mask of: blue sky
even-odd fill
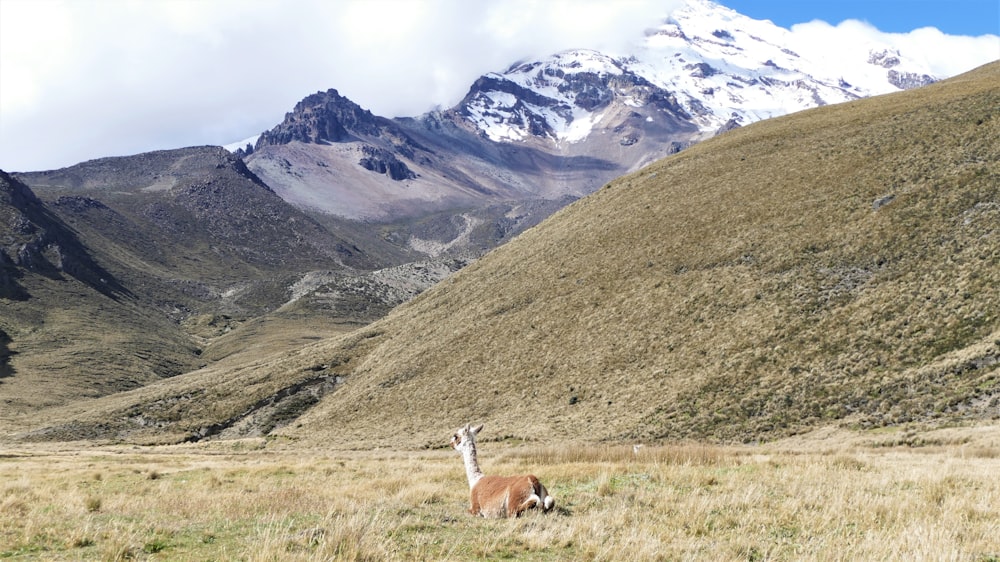
[[[457,103],[479,75],[507,68],[512,62],[547,56],[572,47],[621,52],[684,2],[675,0],[0,0],[0,169],[15,171],[54,169],[94,158],[189,146],[234,143],[277,125],[297,101],[313,92],[333,88],[365,108],[385,117],[412,116]],[[718,0],[722,4],[754,19],[769,19],[817,48],[840,50],[845,41],[890,43],[937,64],[927,67],[943,78],[1000,58],[999,0]],[[925,26],[936,26],[942,33],[909,33]],[[865,21],[870,25],[837,25],[846,19]],[[831,25],[802,25],[817,18]],[[988,39],[961,37],[989,33]]]
[[[947,34],[966,35],[1000,34],[1000,0],[719,0],[722,4],[754,19],[768,19],[780,26],[788,28],[797,23],[803,23],[816,19],[822,20],[835,25],[847,19],[855,19],[866,21],[883,32],[905,33],[921,27],[932,26]]]

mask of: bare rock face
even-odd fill
[[[928,85],[936,81],[932,76],[926,74],[922,74],[911,72],[899,72],[895,70],[889,70],[887,74],[888,81],[902,90],[906,90],[920,87]]]
[[[935,77],[917,72],[903,70],[899,70],[902,64],[902,54],[896,49],[884,49],[882,50],[871,50],[867,63],[887,69],[886,78],[889,83],[902,90],[906,90],[928,85],[936,81]]]
[[[382,127],[392,126],[391,121],[374,115],[350,100],[342,96],[334,89],[330,89],[325,92],[318,92],[308,96],[296,104],[292,112],[287,113],[283,122],[260,136],[254,149],[259,149],[264,146],[286,144],[294,141],[321,144],[347,141],[358,135],[380,136]]]
[[[0,379],[12,375],[12,369],[9,364],[11,353],[8,346],[13,341],[6,332],[0,329]],[[2,295],[3,286],[2,283],[3,282],[2,273],[0,273],[0,295]]]
[[[481,77],[475,82],[457,108],[458,115],[482,130],[484,135],[495,141],[521,140],[530,137],[546,138],[556,141],[564,139],[576,120],[619,107],[640,108],[648,112],[663,112],[682,122],[692,117],[682,108],[673,94],[627,68],[625,63],[593,51],[578,50],[557,54],[547,60],[515,65],[502,74],[491,73]],[[627,135],[621,138],[621,146],[630,146],[636,143],[636,137]],[[621,123],[614,123],[611,127],[623,125],[633,111],[628,111]]]
[[[361,149],[364,155],[358,163],[366,169],[377,173],[387,175],[393,180],[398,181],[410,179],[415,179],[417,176],[405,163],[401,161],[393,154],[387,150],[366,145]]]
[[[23,300],[27,298],[28,294],[18,282],[20,273],[7,255],[0,249],[0,298],[12,300]]]
[[[572,107],[563,101],[545,96],[498,75],[485,75],[476,80],[459,106],[458,112],[463,118],[473,121],[486,118],[499,123],[504,122],[517,129],[527,131],[530,135],[538,137],[555,137],[555,131],[547,119],[531,108],[541,108],[564,119],[572,119]]]
[[[872,50],[869,55],[868,63],[888,69],[898,66],[901,62],[900,53],[897,51],[886,49],[880,51]]]

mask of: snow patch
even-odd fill
[[[585,140],[592,131],[594,127],[603,117],[603,113],[594,113],[588,112],[577,107],[574,111],[574,117],[571,122],[566,122],[562,130],[557,131],[557,135],[559,140],[571,143],[579,142]]]
[[[257,141],[262,134],[258,134],[251,137],[235,142],[227,144],[221,146],[231,153],[235,153],[238,149],[243,149],[249,144],[252,146],[256,146]]]

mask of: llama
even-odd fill
[[[493,518],[517,517],[529,509],[540,509],[546,513],[553,508],[555,502],[544,487],[534,475],[506,476],[484,476],[478,465],[475,438],[484,425],[473,428],[467,424],[456,432],[451,441],[451,446],[462,455],[470,488],[470,514]]]

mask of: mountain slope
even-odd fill
[[[168,440],[274,431],[295,440],[341,446],[438,446],[449,428],[469,420],[486,421],[502,435],[528,439],[769,439],[832,423],[871,427],[919,421],[932,423],[997,417],[1000,386],[1000,176],[999,62],[956,78],[913,91],[816,109],[734,130],[609,184],[360,331],[235,368],[197,372],[57,413],[28,438],[111,438]]]
[[[517,435],[758,439],[842,420],[866,426],[925,420],[998,415],[1000,317],[1000,172],[999,63],[944,85],[796,114],[732,132],[621,179],[557,215],[370,328],[372,350],[352,369],[358,376],[300,420],[305,429],[291,434],[305,437],[329,423],[345,432],[376,433],[391,423],[417,433],[465,419],[485,419]],[[408,411],[404,418],[381,422],[374,412]]]
[[[664,21],[659,22],[625,52],[608,54],[580,48],[514,64],[509,69],[480,76],[457,106],[412,118],[387,119],[372,114],[333,90],[306,96],[278,125],[258,136],[253,146],[239,150],[249,167],[288,201],[304,209],[354,219],[383,221],[510,202],[549,200],[586,195],[612,179],[727,129],[800,110],[923,85],[935,81],[925,68],[888,44],[845,45],[847,65],[835,64],[831,56],[794,52],[792,33],[767,21],[754,20],[708,0],[691,0]]]
[[[199,275],[234,277],[252,275],[255,270],[279,267],[321,267],[331,263],[364,267],[366,263],[361,251],[338,239],[300,211],[289,206],[247,169],[243,162],[217,147],[193,147],[90,161],[60,170],[18,175],[41,196],[50,200],[57,211],[114,244],[132,246],[119,253],[130,253],[148,269],[157,267],[185,271],[185,263],[209,245],[217,264],[203,263],[195,269]],[[149,250],[156,255],[142,255]]]
[[[453,226],[431,218],[400,225],[371,225],[324,215],[314,218],[280,198],[236,157],[219,147],[190,147],[122,157],[101,158],[58,170],[9,175],[0,171],[0,329],[3,343],[0,403],[5,404],[0,422],[31,415],[36,409],[125,390],[219,362],[230,363],[348,331],[383,316],[387,311],[467,263],[438,238],[459,238],[472,247],[489,247],[510,233],[485,228],[526,223],[525,215],[503,219],[514,207],[475,209],[463,214],[467,222]],[[400,229],[420,235],[421,253],[398,242]]]
[[[386,222],[426,217],[442,210],[463,211],[511,202],[509,209],[521,203],[543,208],[537,200],[577,196],[598,186],[586,177],[596,171],[609,178],[619,165],[599,157],[565,157],[535,148],[509,146],[482,139],[473,132],[433,115],[417,119],[390,120],[373,115],[331,89],[305,97],[276,127],[261,134],[252,150],[236,152],[246,158],[247,166],[285,200],[306,211],[360,220]],[[552,177],[558,169],[563,177]]]
[[[219,147],[193,147],[89,161],[65,169],[10,176],[0,171],[0,305],[0,331],[4,332],[3,379],[0,389],[5,414],[28,414],[39,407],[114,393],[188,371],[249,349],[265,350],[273,339],[298,344],[367,323],[401,300],[398,295],[371,295],[364,310],[357,303],[363,296],[336,297],[330,293],[332,283],[310,285],[310,289],[326,296],[321,300],[310,291],[300,291],[294,314],[271,316],[293,300],[291,290],[310,271],[336,272],[342,284],[362,284],[368,271],[405,259],[394,255],[389,245],[357,232],[332,233],[339,223],[321,224],[279,198],[236,158]],[[252,329],[239,329],[252,320]]]
[[[0,420],[36,412],[42,407],[112,393],[187,371],[199,366],[195,347],[166,316],[154,314],[139,302],[124,280],[102,262],[100,254],[82,241],[76,232],[19,180],[0,171],[0,223],[6,227],[0,241],[0,303],[3,313],[0,317],[0,398],[3,404]]]
[[[6,226],[0,249],[0,264],[4,265],[0,273],[0,296],[7,299],[22,299],[30,297],[17,283],[16,278],[22,276],[17,267],[46,276],[58,278],[65,274],[108,296],[124,293],[125,289],[106,271],[98,265],[74,233],[38,199],[29,187],[0,170],[0,223]]]

